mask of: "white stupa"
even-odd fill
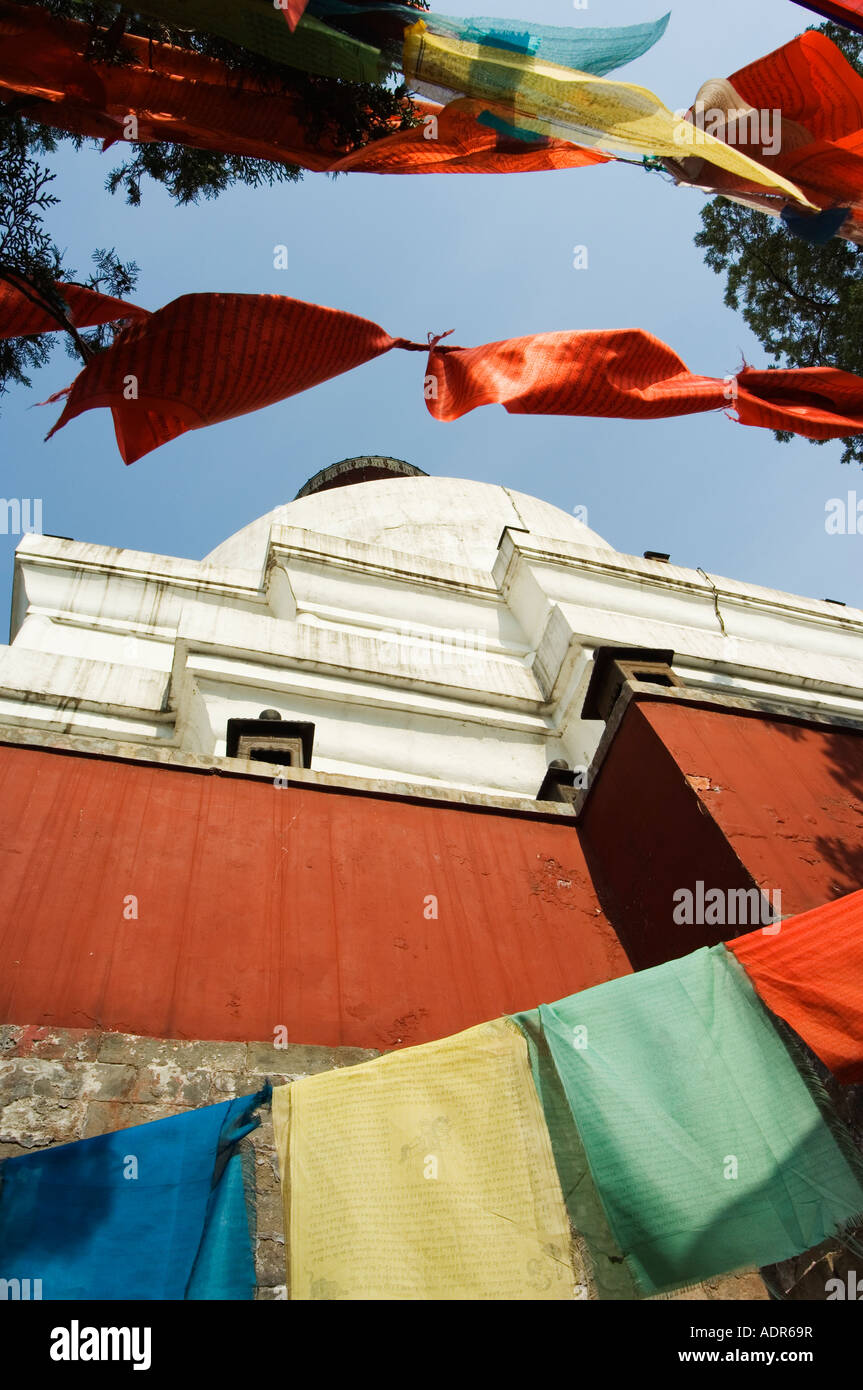
[[[302,776],[360,784],[399,783],[436,796],[535,799],[549,763],[560,759],[573,768],[588,765],[604,729],[602,719],[582,715],[595,652],[600,647],[643,648],[671,653],[670,671],[689,688],[734,694],[765,709],[823,710],[863,717],[863,613],[710,576],[657,559],[623,556],[573,515],[523,493],[481,482],[424,475],[410,465],[381,456],[364,456],[337,464],[312,478],[298,497],[244,526],[199,562],[36,535],[24,536],[16,552],[11,645],[0,649],[0,721],[8,734],[106,751],[119,743],[126,754],[175,760],[223,759],[238,749],[229,743],[228,720],[255,721],[262,714],[313,730],[313,751]]]

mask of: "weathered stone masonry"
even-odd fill
[[[289,1045],[280,1050],[266,1043],[161,1040],[119,1033],[0,1025],[0,1158],[6,1158],[158,1120],[257,1091],[268,1078],[274,1086],[317,1073],[366,1061],[379,1054],[363,1049]],[[279,1173],[270,1110],[261,1110],[261,1125],[248,1138],[255,1151],[257,1210],[256,1268],[259,1300],[287,1298],[284,1235]]]

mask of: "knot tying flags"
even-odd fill
[[[443,333],[436,335],[430,332],[427,335],[427,341],[424,345],[404,338],[393,339],[392,347],[404,350],[428,353],[435,349],[443,338],[451,335],[455,330],[448,330]],[[441,351],[451,351],[456,349],[449,347],[443,347]]]

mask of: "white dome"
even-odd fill
[[[375,544],[417,556],[431,557],[461,566],[490,570],[494,563],[501,534],[506,525],[538,535],[611,551],[613,547],[569,513],[531,496],[494,484],[453,478],[421,476],[368,481],[321,491],[277,507],[228,538],[205,557],[205,561],[234,568],[257,569],[262,565],[270,528],[275,525],[296,527],[323,534]]]

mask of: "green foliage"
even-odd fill
[[[38,161],[37,154],[53,149],[53,137],[30,125],[20,116],[7,116],[0,126],[0,277],[56,318],[58,328],[66,330],[69,351],[85,359],[112,341],[112,328],[106,324],[80,335],[67,318],[67,306],[56,286],[57,279],[75,280],[75,270],[63,264],[63,256],[44,224],[44,217],[59,201],[48,189],[55,176]],[[47,334],[0,340],[0,395],[7,391],[10,383],[31,386],[29,372],[47,363],[54,344]],[[106,293],[121,296],[128,294],[134,286],[138,269],[134,263],[122,264],[113,250],[100,249],[92,254],[96,269],[82,283]]]
[[[705,262],[717,273],[726,272],[725,304],[741,314],[771,357],[792,366],[835,365],[863,376],[863,267],[858,248],[839,237],[820,247],[794,237],[771,216],[719,198],[708,204],[702,211],[702,231],[696,235],[696,244],[705,249]]]
[[[3,157],[0,161],[0,275],[15,282],[18,275],[28,276],[35,294],[53,292],[53,282],[60,270],[60,255],[44,227],[43,216],[58,200],[47,189],[54,176],[31,156],[23,120],[9,121]],[[44,364],[50,354],[51,344],[44,337],[35,337],[0,340],[0,395],[6,391],[10,382],[30,387],[29,371]]]
[[[705,263],[718,274],[726,274],[724,304],[739,312],[777,367],[833,366],[863,376],[863,257],[857,245],[837,237],[819,247],[792,235],[775,218],[720,197],[707,204],[701,212],[702,227],[694,243],[705,251]],[[840,47],[850,62],[863,74],[863,38],[829,22],[819,28]],[[863,463],[863,435],[844,439],[842,461]],[[795,436],[782,432],[774,437],[785,443]]]
[[[171,143],[142,143],[132,145],[130,157],[122,164],[113,169],[106,180],[106,188],[113,193],[121,189],[125,190],[127,203],[137,207],[142,201],[142,180],[147,177],[164,186],[177,205],[195,204],[201,197],[207,200],[215,198],[234,183],[241,183],[251,187],[299,180],[302,176],[299,168],[246,157],[230,156]]]

